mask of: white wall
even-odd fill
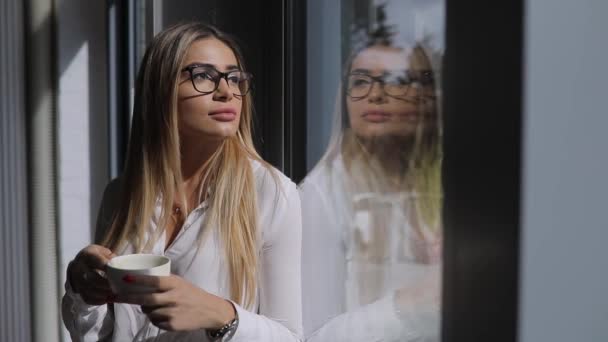
[[[62,285],[65,280],[65,270],[68,263],[80,249],[91,243],[92,231],[103,189],[108,177],[107,152],[107,106],[106,3],[102,1],[63,0],[56,2],[57,25],[58,97],[58,171],[59,255]],[[64,328],[64,340],[70,340]]]
[[[526,52],[524,136],[523,240],[520,318],[520,342],[559,341],[593,342],[608,341],[608,199],[608,133],[608,110],[606,106],[608,95],[608,40],[605,35],[608,30],[608,2],[604,0],[527,0],[526,5]]]

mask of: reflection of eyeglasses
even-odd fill
[[[239,96],[244,96],[250,91],[253,75],[250,73],[239,70],[229,71],[225,73],[219,71],[212,66],[206,65],[192,65],[182,69],[182,72],[189,72],[194,89],[201,93],[206,95],[212,93],[217,90],[222,79],[226,80],[227,84],[234,95]]]
[[[434,79],[432,71],[405,71],[400,73],[389,73],[387,72],[380,76],[372,76],[366,73],[353,72],[347,76],[346,85],[346,91],[349,96],[354,99],[361,99],[369,95],[375,82],[380,83],[381,87],[387,95],[394,97],[401,97],[406,96],[411,89],[417,90],[423,88],[427,88],[425,94],[420,94],[416,93],[411,95],[422,97],[426,99],[433,99],[432,90],[427,87],[434,86]]]

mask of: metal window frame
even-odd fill
[[[133,98],[132,90],[134,86],[136,71],[136,51],[135,30],[136,26],[135,5],[135,0],[107,0],[107,20],[108,40],[107,44],[108,64],[108,132],[109,149],[108,153],[109,163],[109,179],[117,178],[121,173],[124,165],[129,132]]]
[[[307,63],[306,37],[307,27],[307,5],[306,1],[286,0],[284,12],[284,47],[283,51],[284,57],[284,80],[285,84],[284,105],[284,129],[285,134],[284,147],[284,172],[297,183],[306,176],[306,156],[307,108],[306,103],[307,71],[306,67]]]
[[[520,236],[520,211],[522,112],[523,0],[500,2],[446,0],[446,50],[443,75],[444,143],[443,181],[445,194],[444,207],[444,240],[442,332],[443,342],[462,341],[517,341],[517,327]]]

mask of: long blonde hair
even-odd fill
[[[125,167],[121,180],[120,204],[102,243],[115,252],[130,242],[138,252],[148,250],[158,236],[143,242],[144,237],[154,216],[155,207],[160,199],[161,212],[158,218],[158,227],[165,227],[171,218],[172,208],[183,180],[180,164],[180,143],[178,127],[177,94],[180,71],[188,50],[192,43],[198,40],[211,37],[220,40],[234,52],[240,68],[245,71],[242,54],[233,39],[213,27],[200,23],[184,23],[167,29],[156,36],[146,50],[136,81],[134,110]],[[271,171],[271,167],[263,161],[255,149],[252,139],[252,119],[253,111],[252,96],[248,94],[242,97],[242,109],[240,122],[236,135],[225,139],[218,149],[206,163],[199,190],[199,203],[203,196],[203,189],[212,189],[206,199],[209,203],[206,224],[219,230],[229,267],[229,279],[231,287],[231,299],[243,305],[252,306],[257,286],[257,235],[258,224],[255,180],[251,166],[251,160],[257,160]]]

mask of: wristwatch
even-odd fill
[[[229,322],[225,325],[218,329],[213,330],[209,329],[206,330],[207,336],[210,340],[214,342],[218,341],[221,342],[225,342],[230,341],[236,332],[239,322],[238,313],[235,307],[235,318]]]

